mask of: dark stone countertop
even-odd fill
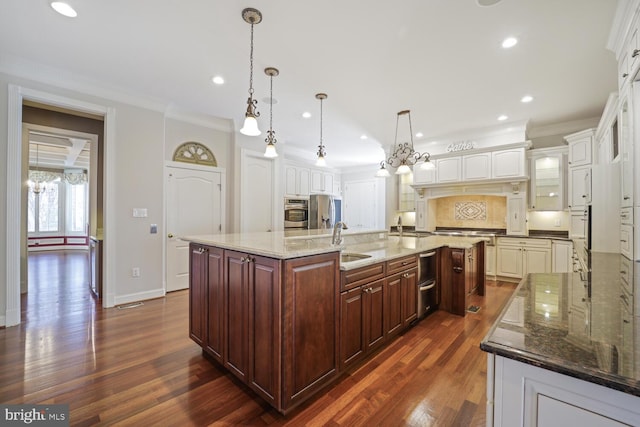
[[[524,278],[501,314],[480,345],[481,350],[635,395],[640,397],[640,263],[631,261],[619,254],[592,253],[590,257],[591,272],[587,274],[571,273],[531,274]]]

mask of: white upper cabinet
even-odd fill
[[[438,183],[444,183],[459,182],[461,179],[461,159],[458,155],[457,157],[453,157],[440,159],[436,162],[437,179]]]
[[[507,235],[527,235],[526,220],[526,203],[525,196],[521,194],[507,196]]]
[[[490,148],[474,149],[461,152],[436,155],[432,156],[432,161],[436,166],[436,170],[423,170],[419,167],[414,167],[414,186],[425,186],[429,185],[444,186],[455,184],[466,184],[472,181],[484,182],[497,181],[521,181],[527,179],[527,171],[525,153],[525,149],[529,147],[529,142],[505,145],[499,150],[494,150]]]
[[[462,178],[464,181],[479,180],[484,180],[491,179],[491,168],[492,152],[484,152],[475,154],[465,155],[462,158]]]
[[[304,196],[308,196],[310,193],[310,170],[307,168],[290,165],[285,165],[285,195]]]
[[[565,177],[566,173],[566,147],[558,148],[534,150],[529,151],[530,163],[530,209],[534,210],[549,211],[560,211],[565,209],[567,204],[566,199],[566,181]]]
[[[502,150],[492,152],[492,179],[500,179],[516,177],[521,177],[526,175],[525,168],[525,153],[524,148],[514,148],[516,149]]]
[[[577,210],[582,211],[590,201],[591,197],[591,166],[582,166],[569,169],[569,199],[568,201],[570,210]]]
[[[413,184],[436,184],[436,169],[424,169],[420,167],[421,162],[419,165],[413,167]],[[434,164],[437,162],[433,159]]]
[[[594,129],[590,129],[583,131],[566,136],[565,139],[569,145],[568,163],[570,167],[582,166],[587,165],[591,165],[592,161],[592,150],[594,134]]]
[[[633,176],[633,142],[631,138],[630,115],[628,98],[626,97],[621,100],[618,122],[618,136],[621,160],[620,164],[621,168],[621,207],[628,207],[633,206],[633,193],[634,189]]]
[[[318,192],[323,193],[327,193],[331,194],[334,190],[334,175],[331,173],[318,170],[311,170],[311,192],[313,193]]]

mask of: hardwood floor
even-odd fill
[[[487,281],[486,297],[474,297],[472,303],[481,307],[479,313],[468,313],[464,318],[439,311],[421,321],[368,361],[346,373],[324,393],[285,417],[279,414],[221,369],[204,358],[199,347],[188,338],[188,291],[178,291],[129,309],[104,309],[97,307],[86,288],[86,272],[78,253],[66,252],[46,255],[30,264],[30,291],[23,299],[23,324],[0,331],[0,403],[69,403],[71,425],[148,425],[177,426],[232,425],[349,426],[360,425],[401,426],[485,426],[486,378],[486,354],[479,349],[479,343],[515,288],[515,284]]]

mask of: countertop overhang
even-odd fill
[[[288,259],[339,251],[369,255],[368,258],[341,263],[340,270],[349,270],[405,256],[436,249],[444,246],[467,249],[486,238],[477,237],[438,236],[412,237],[387,236],[385,231],[368,230],[362,231],[343,232],[343,236],[356,236],[360,234],[380,234],[376,240],[350,243],[337,246],[331,244],[331,230],[325,230],[321,233],[317,230],[308,230],[315,233],[287,235],[283,231],[185,236],[179,238],[190,242],[280,259]]]
[[[634,395],[640,397],[640,372],[635,361],[640,360],[640,318],[637,309],[637,293],[640,283],[638,264],[631,261],[630,283],[625,283],[621,277],[621,254],[592,254],[592,270],[585,281],[578,273],[529,274],[520,283],[499,317],[480,344],[480,348],[484,351]],[[630,303],[628,312],[622,303],[623,295]]]

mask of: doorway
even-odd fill
[[[8,134],[7,157],[7,208],[6,223],[7,235],[5,296],[6,306],[4,317],[5,327],[20,324],[21,304],[21,288],[26,287],[27,270],[26,239],[26,215],[23,215],[26,204],[26,188],[23,184],[27,179],[26,147],[23,142],[22,120],[23,116],[23,104],[39,104],[55,111],[67,111],[82,118],[92,115],[103,120],[100,129],[104,137],[103,151],[104,155],[100,164],[105,169],[103,189],[114,185],[114,174],[107,172],[113,169],[115,125],[115,109],[10,84],[8,88]],[[107,191],[101,197],[97,194],[105,218],[103,222],[105,240],[109,240],[113,232],[109,226],[114,217],[113,206]],[[107,245],[104,258],[106,265],[102,279],[108,284],[108,278],[113,275],[108,260],[114,258],[113,249]],[[113,293],[106,284],[103,306],[108,307],[113,306]]]
[[[88,296],[93,296],[96,303],[100,302],[101,291],[100,286],[90,287],[92,276],[89,272],[91,266],[88,249],[90,241],[97,238],[97,231],[102,228],[101,196],[102,190],[101,142],[104,131],[103,117],[88,117],[75,112],[24,100],[22,110],[22,121],[23,153],[26,147],[27,186],[23,190],[23,213],[21,227],[23,236],[26,216],[26,239],[22,239],[21,252],[26,251],[26,260],[21,267],[21,293],[37,292],[46,294],[47,282],[41,274],[35,284],[29,276],[35,266],[40,265],[39,258],[54,259],[59,254],[65,258],[68,252],[76,252],[73,263],[60,262],[56,271],[58,277],[49,276],[50,286],[55,287],[59,277],[77,277],[77,272],[65,270],[69,268],[83,270],[86,286],[82,289],[59,289],[60,297],[54,300],[61,304],[68,300],[62,296],[65,291],[72,293],[82,292]],[[44,251],[51,252],[48,257],[40,256]],[[31,298],[22,298],[23,302],[34,300]]]

